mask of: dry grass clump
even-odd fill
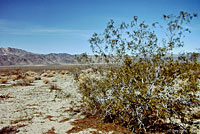
[[[44,84],[48,84],[50,82],[49,79],[45,78],[42,79],[42,80]]]
[[[15,134],[19,132],[19,130],[17,130],[18,128],[14,126],[6,126],[8,127],[4,127],[0,130],[0,134]]]
[[[65,74],[70,74],[70,72],[69,71],[65,71]]]
[[[25,77],[25,81],[29,81],[27,82],[32,83],[35,79],[35,77],[27,76]]]
[[[99,80],[104,78],[103,74],[99,74],[101,73],[95,69],[89,68],[90,69],[82,70],[82,72],[78,77],[78,82],[79,84],[83,84],[87,82],[93,80],[91,81],[95,80]]]
[[[54,74],[52,72],[48,74],[48,77],[54,77]]]
[[[51,84],[50,87],[50,92],[52,92],[54,90],[60,90],[62,89],[58,88],[56,84]]]
[[[5,73],[1,73],[0,76],[7,76],[7,74]]]
[[[60,71],[60,74],[65,75],[65,74],[69,74],[71,73],[67,70],[64,70]]]
[[[26,78],[26,77],[25,73],[21,73],[20,75],[19,73],[19,78],[17,79],[22,79],[22,80]]]
[[[62,98],[62,99],[66,98],[64,99],[71,97],[71,94],[69,93],[64,92],[61,88],[58,88],[57,84],[53,83],[53,85],[51,82],[50,86],[49,90],[50,88],[50,92],[53,92],[54,90],[55,94],[54,100],[57,98]]]
[[[35,72],[29,71],[24,74],[27,76],[36,76],[38,74]]]
[[[30,86],[32,85],[28,82],[24,80],[22,81],[18,81],[18,82],[11,85],[12,86]]]
[[[41,76],[42,77],[55,77],[53,76],[57,73],[54,71],[52,71],[48,70],[48,71],[42,73]]]
[[[47,77],[49,75],[47,73],[43,73],[42,72],[41,77]]]
[[[8,77],[1,77],[0,80],[0,82],[4,84],[7,83],[8,79]]]
[[[57,134],[55,132],[55,128],[53,127],[44,134]]]
[[[52,71],[49,73],[53,74],[56,74],[56,71]]]
[[[59,73],[63,75],[65,74],[65,71],[63,70]]]
[[[36,76],[35,79],[36,80],[41,80],[41,77],[40,76]]]
[[[0,98],[5,99],[11,98],[10,97],[10,93],[5,94],[7,95],[0,95]]]
[[[11,79],[14,81],[20,78],[20,76],[18,75],[11,75],[10,78]]]

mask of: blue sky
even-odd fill
[[[133,16],[139,16],[140,20],[144,20],[148,22],[160,21],[163,14],[178,14],[181,10],[193,13],[198,13],[200,15],[200,0],[0,0],[0,47],[11,47],[18,48],[37,53],[41,53],[64,52],[72,54],[79,54],[85,52],[91,53],[89,41],[88,40],[94,32],[98,33],[104,30],[108,21],[111,19],[119,23],[123,21],[129,22]],[[192,21],[194,22],[189,26],[193,32],[185,37],[185,47],[180,50],[183,51],[193,51],[197,48],[200,48],[200,17]]]

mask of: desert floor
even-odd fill
[[[11,132],[9,133],[30,134],[44,134],[42,133],[51,134],[55,133],[58,134],[71,133],[75,129],[71,123],[72,122],[77,119],[80,119],[84,117],[79,110],[72,110],[76,107],[80,106],[81,104],[80,100],[81,98],[80,94],[77,91],[78,86],[72,75],[63,73],[63,74],[54,71],[52,76],[39,75],[33,72],[29,72],[29,77],[33,77],[33,74],[35,78],[40,77],[39,79],[29,83],[27,78],[14,80],[8,78],[8,81],[5,83],[0,85],[0,129],[2,133]],[[91,128],[87,128],[76,133],[93,133],[97,130]]]
[[[14,133],[23,134],[60,134],[73,133],[86,134],[90,133],[94,134],[103,133],[109,134],[114,133],[129,133],[129,131],[124,128],[110,124],[102,125],[100,121],[90,116],[89,119],[81,110],[82,105],[81,100],[81,96],[78,90],[78,82],[74,80],[75,75],[68,71],[60,71],[62,70],[52,71],[48,70],[39,72],[26,71],[22,73],[17,73],[17,75],[10,74],[1,72],[0,93],[0,133],[7,134],[16,134]],[[3,82],[3,77],[7,79]],[[196,132],[200,132],[196,127]],[[75,122],[79,119],[79,123]],[[196,110],[199,111],[199,108]],[[98,129],[103,128],[105,129]]]

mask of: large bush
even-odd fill
[[[94,56],[83,55],[86,62],[97,61],[108,63],[110,68],[98,70],[102,73],[101,79],[91,79],[87,78],[85,82],[80,84],[80,90],[83,96],[83,99],[87,106],[97,115],[108,122],[113,122],[127,127],[133,132],[163,132],[167,131],[174,132],[183,132],[188,133],[191,131],[192,123],[189,116],[190,111],[191,111],[200,104],[199,99],[199,79],[200,65],[198,61],[199,53],[192,53],[181,55],[177,58],[172,54],[174,48],[184,46],[182,39],[186,32],[191,32],[186,26],[198,14],[191,14],[181,11],[179,15],[163,15],[164,23],[160,24],[156,22],[149,25],[144,22],[139,22],[138,17],[134,16],[132,21],[128,24],[124,22],[116,26],[113,20],[110,21],[103,33],[98,34],[94,33],[90,39],[91,47],[94,53]]]

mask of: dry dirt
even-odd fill
[[[81,97],[77,90],[78,86],[76,82],[71,74],[64,74],[56,73],[51,77],[42,77],[38,80],[34,80],[30,85],[16,84],[17,83],[23,83],[22,79],[14,81],[10,79],[4,84],[0,83],[0,133],[11,132],[9,133],[28,134],[63,134],[68,132],[74,127],[70,124],[77,119],[83,118],[81,111],[75,112],[70,109],[75,107],[81,105],[80,101]],[[86,129],[88,130],[83,130],[77,133],[93,133],[97,130],[91,129]],[[49,81],[45,85],[43,81],[45,78]]]

